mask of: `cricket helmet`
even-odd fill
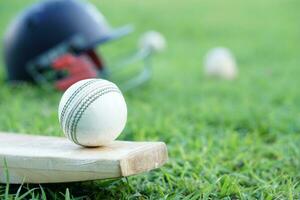
[[[67,89],[70,85],[82,79],[99,77],[106,78],[108,73],[102,59],[95,51],[96,46],[103,44],[129,34],[132,30],[132,26],[126,26],[116,29],[112,29],[102,14],[91,4],[87,2],[78,0],[45,0],[31,6],[18,15],[8,28],[4,41],[4,58],[7,70],[7,81],[14,82],[24,81],[41,84],[44,83],[54,83],[57,88],[63,90]],[[144,70],[139,76],[132,79],[128,86],[131,87],[144,81],[149,78],[148,68],[146,75]],[[143,51],[137,53],[135,57],[147,60],[151,53]]]

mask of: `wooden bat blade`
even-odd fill
[[[151,170],[161,166],[168,160],[168,155],[166,145],[162,142],[137,142],[115,141],[105,147],[91,148],[84,148],[75,144],[64,138],[59,137],[39,136],[5,133],[0,133],[0,182],[5,183],[8,178],[10,183],[49,183],[68,182],[92,180],[122,177],[133,175]],[[5,172],[6,166],[8,170],[8,176]]]

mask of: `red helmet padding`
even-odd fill
[[[96,78],[98,75],[98,71],[97,66],[94,62],[89,55],[82,54],[82,55],[77,56],[70,54],[66,54],[62,56],[53,61],[52,66],[54,70],[63,70],[67,71],[68,75],[68,76],[55,82],[55,87],[60,90],[65,90],[78,81],[89,78]]]
[[[103,70],[105,65],[104,64],[103,59],[101,59],[97,53],[96,54],[95,50],[91,49],[91,50],[86,51],[86,53],[92,60],[99,70]]]

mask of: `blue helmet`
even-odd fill
[[[112,29],[107,22],[102,14],[92,5],[84,1],[74,0],[46,0],[33,5],[28,8],[18,15],[10,25],[6,33],[4,43],[4,58],[7,70],[7,79],[10,81],[25,81],[35,83],[51,82],[64,79],[70,70],[60,70],[53,65],[53,61],[69,53],[77,58],[83,55],[89,58],[97,72],[84,74],[86,70],[81,70],[81,75],[74,79],[70,84],[84,78],[93,78],[89,76],[99,76],[99,73],[104,72],[105,68],[101,58],[96,53],[94,49],[96,46],[121,37],[131,32],[132,30],[131,26],[127,26],[116,29]],[[81,62],[80,65],[84,63],[88,64],[88,62]]]

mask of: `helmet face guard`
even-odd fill
[[[115,40],[132,32],[132,26],[126,26],[119,29],[111,29],[102,15],[94,6],[83,1],[71,0],[46,0],[32,6],[27,9],[13,21],[8,30],[5,38],[4,47],[4,51],[8,77],[9,81],[15,82],[24,81],[36,83],[42,85],[53,85],[60,90],[64,90],[74,83],[82,79],[98,77],[118,82],[118,81],[111,78],[122,71],[128,70],[136,61],[142,61],[142,66],[136,74],[119,83],[119,86],[125,90],[131,89],[143,83],[149,79],[151,75],[151,63],[152,49],[140,49],[128,58],[124,60],[114,68],[111,66],[106,66],[102,58],[94,50],[96,46],[110,41]]]
[[[128,57],[120,61],[113,66],[106,66],[103,59],[93,49],[89,49],[84,45],[78,37],[72,39],[69,41],[61,44],[45,53],[44,53],[33,60],[26,65],[26,69],[36,83],[40,85],[55,85],[56,88],[60,90],[65,90],[74,83],[80,80],[90,78],[102,78],[114,81],[118,84],[123,91],[129,90],[139,86],[149,80],[151,76],[152,67],[151,64],[152,51],[149,49],[140,49]],[[133,64],[141,62],[139,69],[140,71],[125,77],[126,81],[119,82],[112,77],[122,76],[122,71],[129,70]]]

